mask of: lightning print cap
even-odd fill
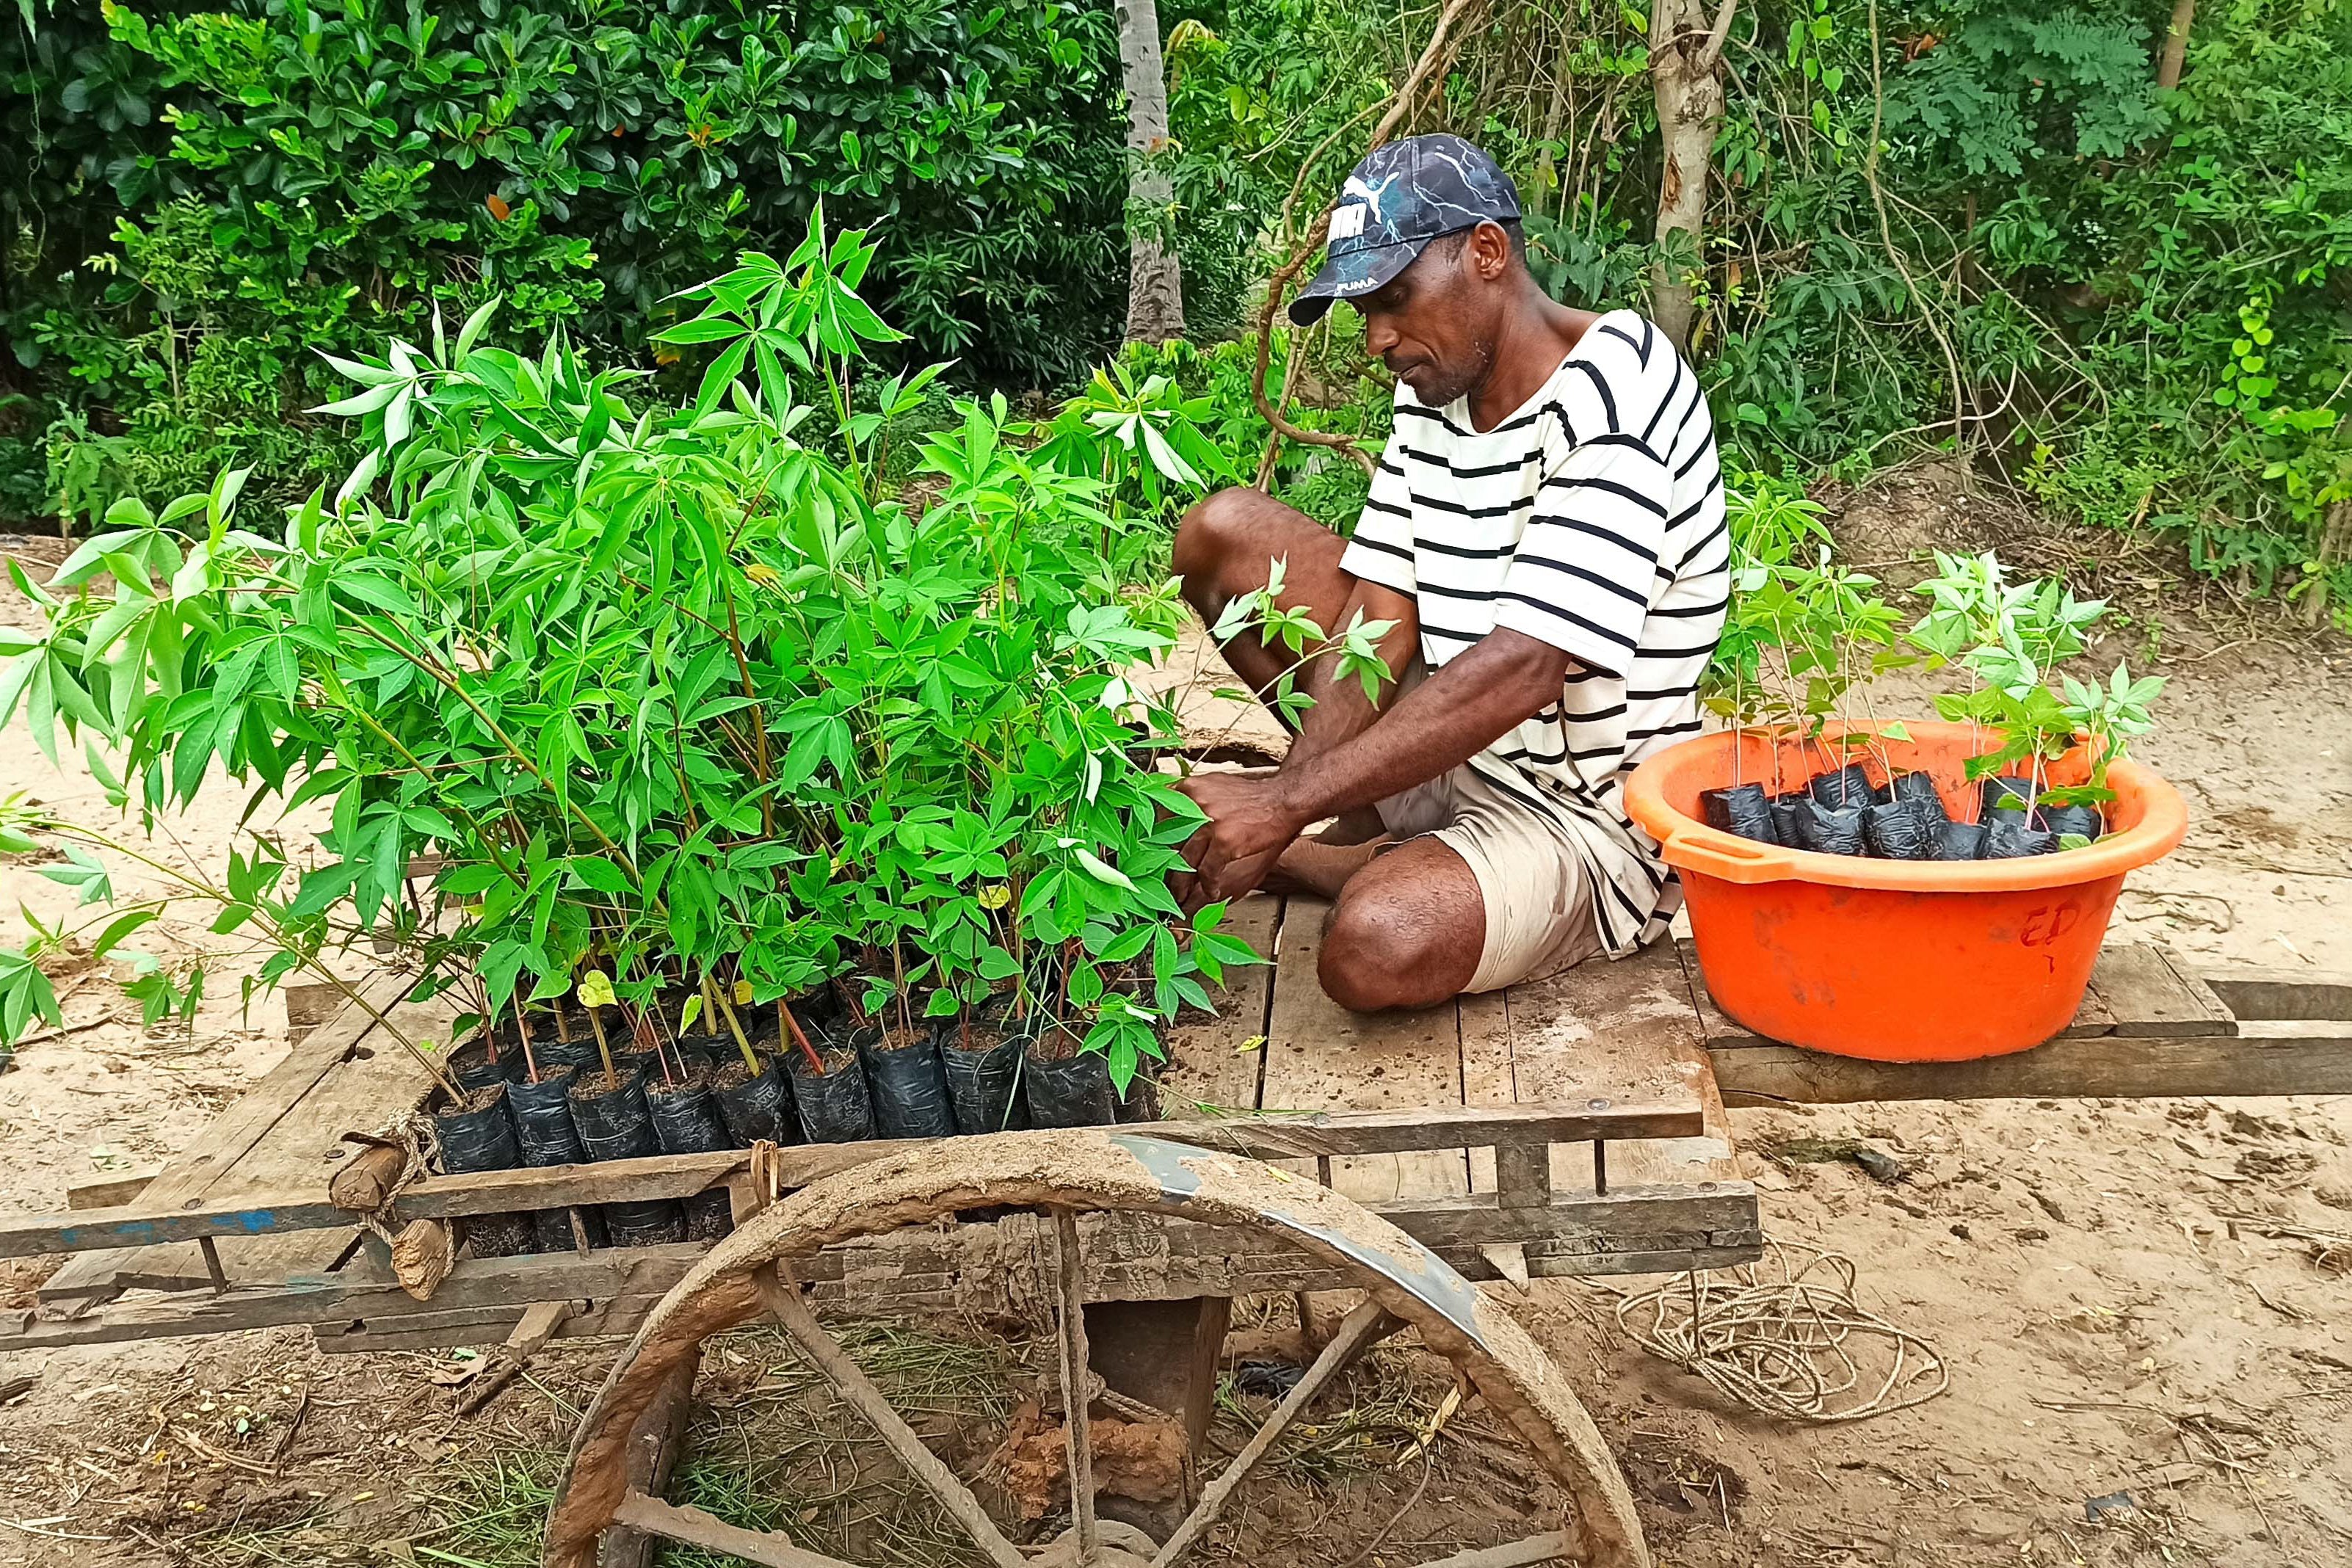
[[[1502,223],[1521,218],[1522,209],[1515,184],[1489,155],[1464,139],[1448,133],[1411,137],[1376,148],[1350,174],[1331,216],[1325,265],[1288,308],[1291,320],[1303,327],[1319,321],[1334,300],[1358,298],[1377,290],[1400,274],[1433,239],[1491,221]]]

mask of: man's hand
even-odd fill
[[[1200,773],[1178,785],[1210,818],[1187,842],[1183,854],[1195,873],[1180,896],[1188,913],[1212,901],[1237,899],[1255,889],[1310,819],[1299,816],[1281,776],[1248,778],[1232,774]]]

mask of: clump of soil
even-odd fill
[[[1170,1503],[1183,1495],[1185,1436],[1181,1428],[1171,1423],[1129,1422],[1114,1417],[1095,1417],[1088,1422],[1095,1477],[1102,1492],[1142,1503]],[[1034,1401],[1016,1408],[1005,1445],[998,1452],[1002,1486],[1024,1520],[1034,1521],[1068,1504],[1067,1434],[1060,1422],[1046,1424]]]

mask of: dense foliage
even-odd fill
[[[1126,247],[1118,230],[1125,193],[1110,17],[1075,0],[1017,0],[980,9],[920,0],[758,5],[736,0],[108,0],[34,9],[0,26],[0,314],[22,402],[0,410],[0,510],[98,512],[126,486],[160,502],[236,458],[273,493],[293,493],[348,460],[331,424],[286,418],[332,382],[310,350],[344,353],[502,297],[511,329],[537,332],[560,322],[578,340],[637,353],[672,313],[665,297],[708,276],[745,243],[789,243],[821,198],[845,221],[886,224],[889,242],[874,292],[927,356],[963,355],[972,374],[1021,384],[1069,384],[1115,339]]]
[[[1695,345],[1722,428],[1753,463],[1803,477],[1960,440],[2062,510],[2120,527],[2152,521],[2182,529],[2205,568],[2352,605],[2352,438],[2340,412],[2352,365],[2352,14],[2336,0],[2207,0],[2198,10],[2179,89],[2159,90],[2155,62],[2171,5],[2153,0],[1741,1],[1730,32],[1730,110],[1719,139],[1706,252],[1665,258],[1696,273],[1702,308]],[[1591,0],[1548,0],[1494,11],[1418,125],[1460,131],[1497,153],[1540,212],[1528,223],[1538,271],[1559,296],[1599,307],[1645,301],[1660,164],[1644,15]],[[1168,68],[1195,275],[1240,274],[1310,154],[1332,139],[1304,184],[1328,192],[1423,35],[1398,9],[1342,0],[1203,6],[1171,36]],[[2335,508],[2331,588],[2316,568]]]
[[[489,1015],[595,982],[642,1007],[679,979],[762,1004],[843,978],[855,1005],[906,1023],[1009,1004],[1011,1026],[1105,1053],[1120,1084],[1157,1048],[1155,1030],[1248,950],[1216,931],[1221,905],[1184,919],[1168,884],[1200,814],[1155,764],[1175,733],[1171,711],[1129,683],[1177,622],[1173,585],[1130,586],[1127,494],[1192,480],[1204,445],[1161,388],[1106,378],[1043,428],[1014,420],[1003,399],[963,403],[957,423],[924,432],[850,407],[846,387],[867,346],[897,338],[857,296],[874,243],[813,226],[785,261],[757,253],[694,294],[703,309],[663,339],[709,362],[682,406],[554,339],[536,356],[487,345],[488,307],[457,331],[334,364],[356,389],[325,412],[362,422],[358,467],[276,521],[247,519],[238,471],[155,512],[125,499],[43,590],[45,630],[0,635],[0,722],[22,707],[40,744],[84,732],[121,763],[125,800],[148,810],[193,797],[215,764],[254,792],[249,821],[316,801],[332,806],[314,864],[265,835],[234,859],[222,888],[173,891],[223,905],[222,932],[254,925],[276,980],[358,929],[401,943]],[[55,873],[103,901],[106,834],[19,804],[0,813],[0,845],[53,838],[71,856]],[[0,1038],[56,1010],[37,960],[65,933],[37,931],[35,948],[0,955]],[[440,854],[439,890],[466,907],[451,930],[399,897],[411,856]],[[910,447],[927,505],[904,505],[884,479],[894,440]],[[154,913],[152,904],[102,916],[89,929],[103,954]],[[881,387],[885,410],[914,410],[930,371]],[[112,596],[76,592],[103,572]]]
[[[904,0],[754,7],[737,0],[110,0],[99,10],[40,4],[0,41],[7,138],[0,146],[1,320],[16,361],[0,392],[0,510],[97,513],[125,487],[160,503],[234,457],[278,495],[348,462],[331,425],[290,416],[324,388],[308,346],[348,350],[505,294],[511,324],[640,354],[670,318],[665,296],[745,243],[794,232],[820,195],[853,223],[887,219],[873,292],[926,357],[960,356],[955,380],[1019,392],[1076,385],[1117,337],[1126,279],[1114,10],[1096,0],[1043,0],[965,11]],[[1528,194],[1537,270],[1559,295],[1593,305],[1644,304],[1654,263],[1696,285],[1696,353],[1725,429],[1752,466],[1803,479],[1958,445],[2064,511],[2116,526],[2178,528],[2204,568],[2342,611],[2352,596],[2352,443],[2340,411],[2352,370],[2352,11],[2336,0],[2201,0],[2177,89],[2157,85],[2168,0],[1735,0],[1727,52],[1728,95],[1702,248],[1653,243],[1661,168],[1645,13],[1590,0],[1473,10],[1441,88],[1412,105],[1406,128],[1460,130],[1497,153]],[[1195,349],[1137,350],[1136,374],[1165,374],[1215,405],[1217,436],[1244,478],[1265,449],[1244,346],[1265,278],[1334,186],[1428,35],[1431,12],[1385,0],[1192,0],[1163,7],[1176,219]],[[1275,361],[1303,423],[1380,437],[1387,388],[1339,312]],[[1361,492],[1345,458],[1288,447],[1271,460],[1276,487],[1338,522]]]

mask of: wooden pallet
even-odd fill
[[[2077,1019],[2053,1041],[2026,1052],[1965,1062],[1893,1064],[1832,1057],[1759,1038],[1713,1006],[1695,956],[1685,943],[1680,952],[1696,996],[1717,1087],[1731,1105],[1927,1100],[2268,1096],[2352,1093],[2352,976],[2246,966],[2202,969],[2160,946],[2115,943],[2103,951]]]
[[[395,1110],[421,1103],[431,1080],[415,1058],[389,1040],[365,1009],[349,1005],[299,1040],[283,1061],[148,1182],[127,1209],[264,1211],[293,1193],[320,1194],[338,1164],[357,1152],[341,1137],[347,1131],[374,1132]],[[356,1245],[351,1228],[284,1230],[257,1222],[246,1228],[223,1227],[205,1239],[82,1252],[71,1258],[38,1289],[42,1303],[104,1301],[128,1289],[182,1290],[220,1286],[267,1285],[330,1273]],[[403,1002],[411,981],[386,975],[362,988],[370,1004],[415,1038],[446,1034],[449,1014],[440,1003],[421,1006]]]
[[[1638,1157],[1622,1156],[1613,1184],[1591,1150],[1709,1131],[1706,1067],[1686,993],[1647,994],[1616,1031],[1560,1025],[1557,1001],[1533,996],[1515,1014],[1497,997],[1395,1018],[1360,1019],[1330,1005],[1313,979],[1322,909],[1259,898],[1239,908],[1236,931],[1278,962],[1240,972],[1216,1021],[1175,1030],[1163,1094],[1173,1132],[1211,1146],[1296,1163],[1382,1212],[1475,1278],[1717,1266],[1752,1257],[1760,1243],[1754,1195],[1727,1167],[1683,1171],[1656,1189],[1630,1184]],[[565,1332],[624,1331],[698,1253],[694,1247],[466,1262],[429,1304],[399,1294],[379,1246],[362,1247],[325,1190],[352,1132],[372,1131],[425,1095],[425,1075],[360,1012],[346,1009],[299,1043],[284,1063],[130,1204],[0,1225],[0,1256],[99,1247],[67,1264],[8,1344],[58,1344],[307,1321],[340,1348],[365,1348],[436,1333],[496,1337],[541,1300],[578,1302]],[[746,1156],[734,1152],[421,1182],[402,1194],[404,1219],[682,1194],[747,1182]],[[1003,1313],[1016,1308],[1003,1262],[1035,1245],[1018,1216],[957,1235],[851,1249],[839,1285],[865,1299]],[[1109,1279],[1129,1299],[1310,1288],[1291,1259],[1244,1237],[1191,1226]],[[894,1151],[881,1142],[786,1150],[779,1173],[792,1186]],[[402,1003],[394,1019],[432,1029],[445,1016]],[[1555,1168],[1550,1145],[1578,1144]]]
[[[2121,945],[2105,955],[2077,1023],[2050,1046],[1994,1061],[1899,1067],[1829,1058],[1755,1038],[1713,1007],[1690,954],[1671,945],[1420,1013],[1365,1017],[1337,1008],[1315,982],[1325,906],[1259,897],[1237,907],[1234,928],[1274,962],[1238,973],[1217,1019],[1173,1030],[1160,1133],[1289,1164],[1378,1210],[1476,1279],[1721,1267],[1756,1256],[1762,1241],[1754,1190],[1740,1178],[1724,1105],[1916,1098],[2269,1094],[2352,1090],[2352,978],[2247,971],[2203,975],[2158,949]],[[372,1131],[425,1094],[425,1075],[359,1010],[333,1016],[131,1202],[0,1223],[0,1257],[79,1252],[47,1286],[39,1312],[0,1321],[0,1349],[309,1323],[329,1347],[353,1351],[499,1339],[536,1303],[568,1303],[563,1334],[626,1332],[702,1253],[696,1246],[465,1261],[428,1303],[399,1291],[379,1245],[362,1246],[326,1186],[351,1152],[342,1133]],[[812,1278],[819,1292],[873,1304],[1019,1317],[1039,1234],[1021,1216],[838,1248]],[[748,1156],[729,1152],[420,1181],[400,1195],[403,1220],[735,1190],[749,1204]],[[1105,1275],[1108,1300],[1318,1289],[1318,1279],[1254,1236],[1192,1225],[1129,1237],[1097,1216],[1088,1251],[1120,1262]],[[783,1150],[777,1173],[789,1188],[906,1147],[877,1142]],[[399,1002],[394,1021],[436,1033],[446,1015]]]

